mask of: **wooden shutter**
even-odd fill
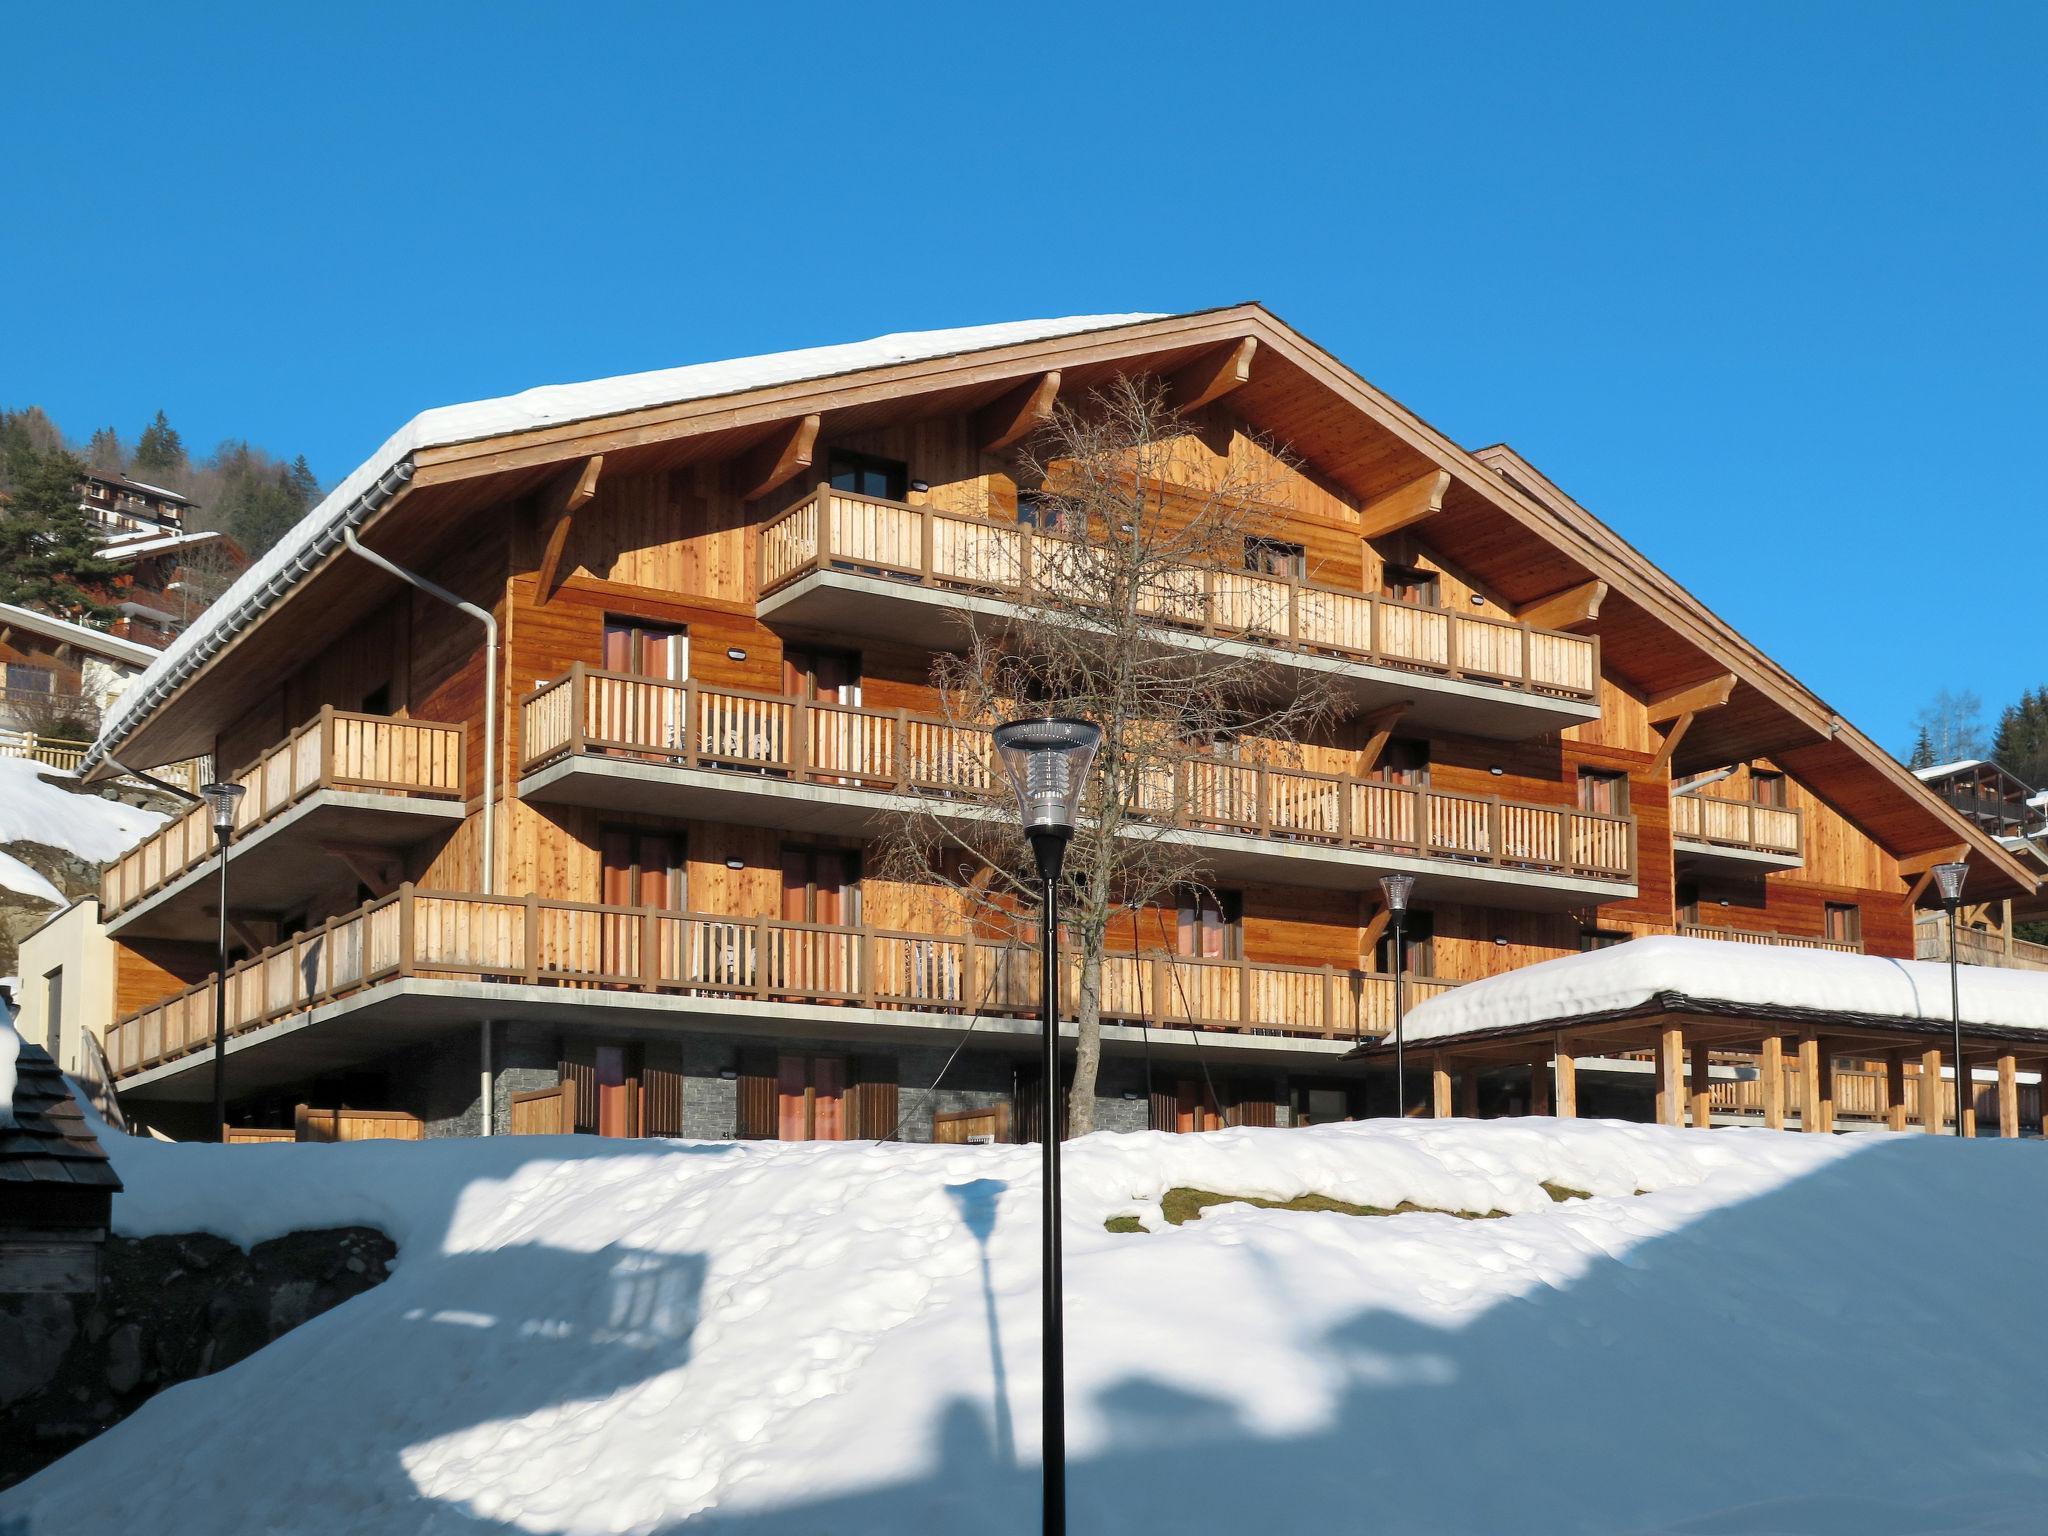
[[[683,1075],[679,1060],[671,1050],[650,1045],[642,1070],[644,1112],[642,1135],[663,1137],[679,1137],[683,1135]]]
[[[559,1069],[561,1080],[573,1086],[573,1124],[562,1129],[579,1133],[595,1134],[598,1123],[598,1098],[594,1044],[586,1041],[571,1041],[565,1043]]]
[[[1277,1125],[1277,1107],[1269,1084],[1258,1088],[1247,1089],[1239,1087],[1225,1091],[1233,1098],[1225,1123],[1232,1125],[1273,1128]]]
[[[855,1059],[852,1093],[854,1107],[852,1121],[847,1133],[852,1139],[881,1140],[894,1135],[900,1116],[897,1060],[892,1056],[866,1056]]]
[[[774,1051],[750,1048],[740,1051],[738,1062],[738,1098],[735,1134],[740,1139],[777,1139],[777,1058]]]
[[[1150,1114],[1149,1124],[1151,1129],[1170,1132],[1177,1130],[1178,1104],[1176,1095],[1171,1089],[1163,1091],[1155,1086],[1149,1094]]]

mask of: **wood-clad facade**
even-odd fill
[[[1272,665],[1324,668],[1355,693],[1353,712],[1267,770],[1196,764],[1167,810],[1213,858],[1211,909],[1142,913],[1116,941],[1101,1119],[1112,1127],[1285,1124],[1364,1111],[1366,1078],[1337,1059],[1392,1016],[1380,873],[1418,873],[1411,972],[1423,992],[1639,935],[1695,928],[1910,956],[1918,876],[1957,845],[1995,882],[2032,878],[1872,749],[1518,459],[1459,451],[1260,309],[1246,306],[416,449],[408,487],[360,529],[363,542],[493,616],[498,636],[495,698],[481,622],[339,549],[116,743],[128,767],[203,750],[256,781],[230,867],[241,965],[229,981],[237,1123],[280,1127],[336,1109],[405,1113],[427,1129],[734,1136],[1030,1136],[1044,1107],[1030,1065],[1031,965],[1015,937],[972,931],[941,891],[881,881],[863,860],[881,818],[942,761],[965,797],[987,790],[984,749],[942,726],[929,671],[960,603],[1002,601],[1002,585],[952,562],[1021,537],[1015,422],[1118,372],[1150,372],[1197,399],[1168,471],[1195,485],[1228,465],[1257,471],[1288,561],[1292,628],[1272,636]],[[175,1128],[199,1111],[211,1013],[208,850],[146,845],[110,869],[101,907],[119,959],[108,1056],[141,1112]],[[988,1021],[932,1090],[970,1015]],[[1675,794],[1768,808],[1674,807]]]

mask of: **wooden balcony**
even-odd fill
[[[397,848],[462,819],[466,728],[432,721],[399,720],[325,708],[233,780],[243,786],[230,857],[238,912],[284,909],[304,895],[305,859],[324,841]],[[205,938],[210,930],[212,892],[200,889],[216,858],[215,836],[205,807],[196,806],[104,868],[101,880],[102,913],[111,930],[137,937]]]
[[[1886,1074],[1881,1071],[1837,1069],[1832,1072],[1832,1120],[1880,1124],[1895,1117],[1903,1127],[1923,1126],[1923,1096],[1929,1080],[1917,1071],[1904,1073],[1901,1105],[1892,1106]],[[1711,1108],[1716,1113],[1764,1116],[1766,1109],[1766,1085],[1760,1074],[1711,1084]],[[1998,1082],[1972,1077],[1971,1104],[1979,1128],[1999,1125]],[[2041,1124],[2041,1083],[2016,1083],[2016,1106],[2021,1125]],[[1795,1119],[1805,1098],[1801,1072],[1795,1065],[1782,1067],[1785,1088],[1782,1102]],[[1941,1123],[1954,1124],[1957,1091],[1952,1077],[1939,1080]]]
[[[933,935],[724,915],[413,890],[409,886],[250,958],[227,973],[227,1016],[230,1035],[245,1034],[384,983],[416,978],[502,983],[550,990],[549,1017],[562,1020],[581,994],[624,992],[671,998],[918,1013],[1036,1016],[1041,962],[1035,945],[965,935]],[[1108,956],[1101,985],[1106,1020],[1247,1034],[1338,1040],[1382,1034],[1392,1026],[1394,978],[1367,972],[1142,953]],[[113,1025],[106,1051],[117,1082],[206,1050],[212,1041],[215,982],[210,978]],[[1410,1005],[1454,983],[1410,977]],[[1070,1014],[1077,1004],[1077,969],[1069,957],[1062,1002]]]
[[[1423,727],[1517,740],[1598,717],[1598,638],[1391,600],[1312,581],[1189,566],[1184,584],[1158,593],[1151,610],[1170,633],[1256,644],[1282,662],[1325,672],[1367,707],[1404,700],[1409,720]],[[771,521],[761,532],[759,576],[762,620],[833,634],[870,633],[912,644],[931,645],[935,617],[970,609],[1000,613],[1002,601],[1039,584],[1057,584],[1082,547],[1024,525],[1001,523],[824,488]]]
[[[1803,862],[1803,812],[1796,808],[1769,806],[1742,800],[1674,791],[1671,798],[1672,830],[1676,851],[1703,862],[1754,868],[1795,868]]]
[[[1963,926],[1956,929],[1956,957],[1960,963],[2048,972],[2048,946],[2019,939],[2006,933]],[[1946,914],[1937,912],[1917,915],[1915,923],[1915,953],[1917,959],[1944,962],[1949,958],[1948,920]]]
[[[911,793],[959,800],[963,814],[978,814],[1002,788],[987,731],[932,716],[593,671],[580,664],[522,702],[523,797],[620,809],[664,808],[675,814],[859,835]],[[1382,868],[1417,871],[1423,893],[1539,906],[1615,898],[1634,885],[1634,821],[1547,805],[1192,755],[1147,783],[1140,804],[1144,814],[1185,830],[1210,854],[1218,875],[1357,889]]]
[[[1712,939],[1720,941],[1769,946],[1824,950],[1843,953],[1864,953],[1862,941],[1834,940],[1775,932],[1754,932],[1727,927],[1680,923],[1676,931],[1682,936]]]

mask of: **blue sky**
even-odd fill
[[[129,439],[159,405],[199,448],[231,433],[310,461],[332,483],[418,408],[547,383],[924,327],[1079,312],[1190,309],[1256,298],[1466,445],[1508,440],[1886,746],[1905,748],[1914,709],[1940,686],[1973,687],[1995,706],[2048,676],[2035,586],[2045,507],[2030,467],[2044,445],[2048,140],[2038,76],[2048,9],[2017,5],[1209,6],[488,6],[36,7],[13,16],[0,130],[11,164],[1,245],[0,404],[42,403],[74,434],[110,421]]]

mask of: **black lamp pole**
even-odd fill
[[[1397,1088],[1396,1118],[1406,1117],[1404,1022],[1405,1008],[1405,919],[1408,902],[1414,883],[1414,877],[1407,875],[1381,876],[1380,885],[1391,916],[1393,931],[1393,960],[1395,991],[1394,1035]]]
[[[1042,1380],[1043,1536],[1065,1536],[1064,1348],[1060,1160],[1062,1098],[1059,1031],[1059,932],[1058,889],[1066,849],[1075,829],[1083,786],[1102,734],[1098,725],[1065,717],[1011,721],[995,729],[994,745],[1017,793],[1023,826],[1033,851],[1040,880],[1043,930],[1042,960],[1043,1093],[1041,1119],[1042,1169]]]
[[[1968,871],[1967,863],[1953,862],[1937,865],[1934,870],[1941,901],[1946,914],[1949,940],[1948,955],[1951,984],[1952,1037],[1954,1054],[1953,1069],[1956,1086],[1956,1107],[1953,1134],[1958,1137],[1965,1135],[1965,1115],[1966,1095],[1974,1097],[1974,1083],[1966,1081],[1960,1022],[1957,926],[1960,898]]]
[[[210,783],[201,788],[201,795],[210,812],[217,841],[218,873],[218,915],[214,993],[213,1140],[226,1142],[226,1067],[228,959],[228,851],[233,831],[236,806],[245,789],[239,784]]]

